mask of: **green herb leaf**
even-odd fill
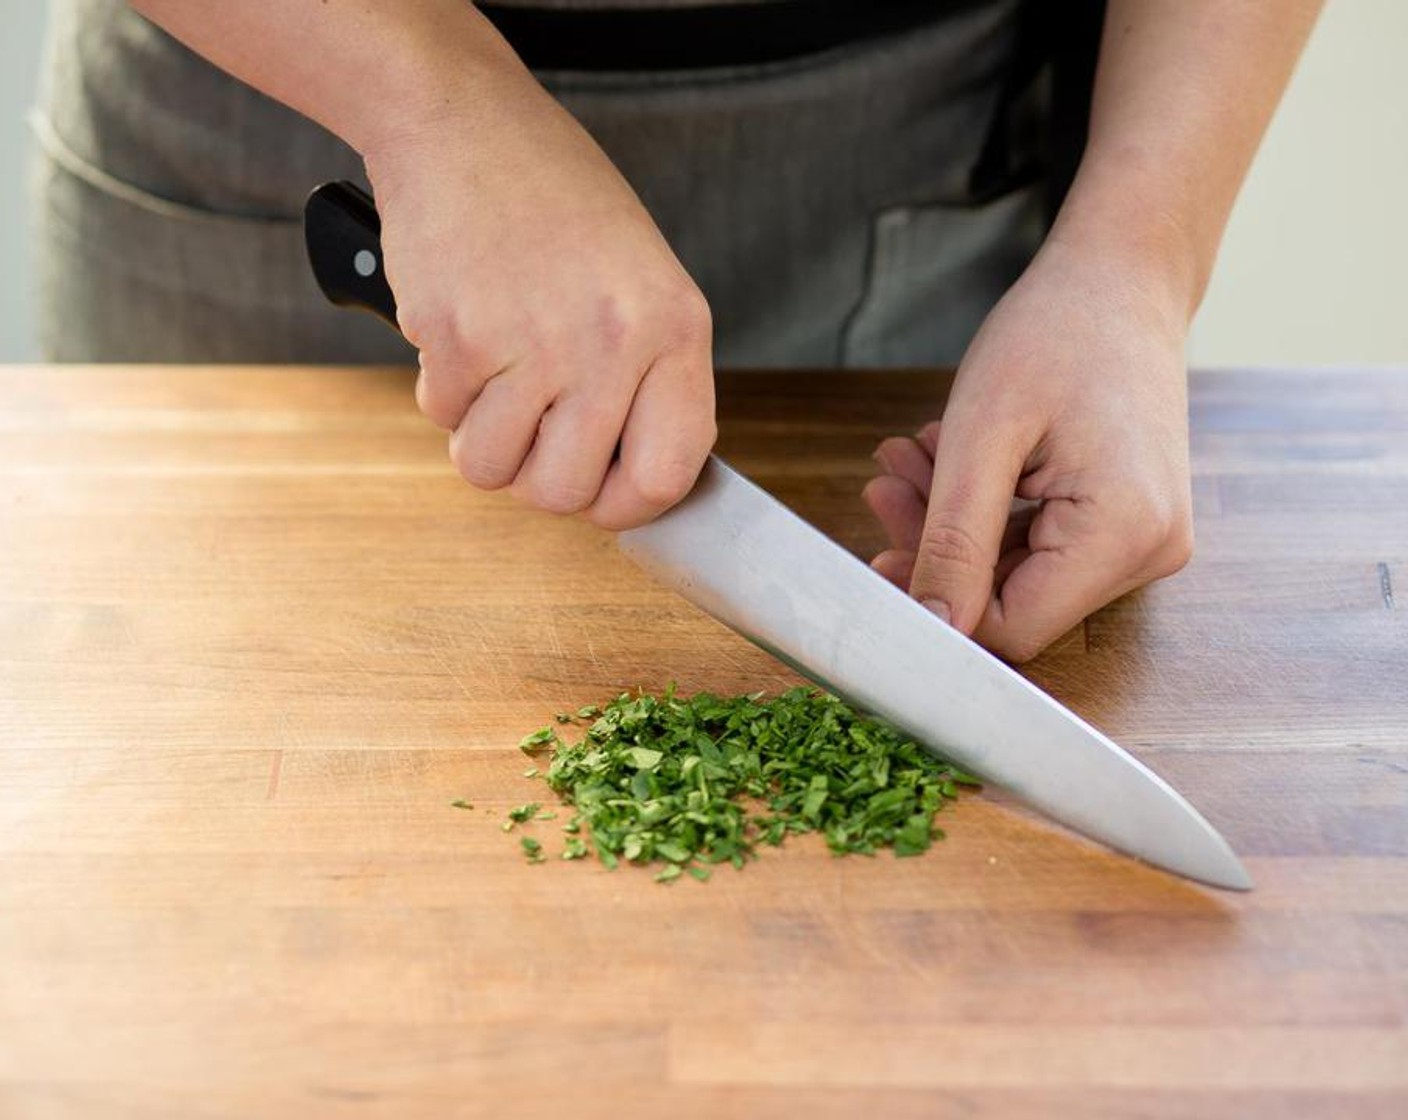
[[[660,762],[664,756],[662,751],[640,746],[636,746],[628,749],[625,753],[626,760],[638,770],[653,770]]]
[[[685,873],[707,880],[712,865],[725,862],[741,868],[761,843],[777,845],[793,834],[819,832],[833,853],[870,855],[889,847],[899,856],[919,855],[942,836],[933,816],[976,779],[883,722],[858,713],[831,694],[798,687],[770,699],[760,692],[728,699],[704,692],[684,698],[670,688],[661,696],[623,693],[607,704],[580,708],[572,718],[590,722],[578,743],[566,744],[548,727],[526,737],[521,745],[530,752],[552,748],[545,782],[575,813],[562,830],[569,835],[562,858],[579,859],[592,852],[610,869],[621,861],[666,863],[657,878],[666,883]],[[510,810],[506,830],[525,820],[551,818],[536,802]]]
[[[565,860],[574,860],[585,858],[589,852],[586,841],[580,838],[572,837],[565,842],[564,848],[561,858]]]
[[[520,750],[528,754],[532,754],[545,749],[558,741],[556,733],[551,727],[544,727],[524,737],[518,744]]]

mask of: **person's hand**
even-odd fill
[[[1184,353],[1186,322],[1174,302],[1121,265],[1085,257],[1072,246],[1049,242],[1025,274],[993,310],[965,354],[942,417],[912,438],[888,438],[875,453],[883,473],[866,487],[864,498],[883,526],[892,546],[874,559],[873,566],[956,627],[1011,662],[1029,659],[1092,612],[1126,592],[1179,570],[1192,555],[1192,527]]]
[[[452,91],[427,119],[408,122],[363,152],[382,220],[387,276],[397,298],[400,328],[421,354],[416,400],[427,417],[450,432],[450,455],[461,475],[480,489],[506,488],[531,505],[558,513],[580,513],[604,528],[621,529],[647,522],[688,493],[715,439],[711,322],[707,304],[626,182],[590,137],[511,57],[494,66],[475,66],[472,90]]]

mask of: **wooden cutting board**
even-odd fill
[[[1184,573],[1105,608],[1027,668],[1032,678],[1168,776],[1226,833],[1259,883],[1247,896],[1205,891],[1052,829],[993,789],[965,798],[944,822],[949,836],[923,859],[836,859],[805,839],[706,884],[655,885],[648,872],[555,862],[531,867],[499,825],[508,806],[541,796],[514,744],[552,715],[635,686],[730,692],[786,687],[790,672],[637,572],[600,532],[470,491],[449,470],[441,437],[415,415],[404,370],[169,368],[14,368],[0,372],[0,1116],[9,1117],[986,1117],[1403,1117],[1408,1104],[1408,371],[1206,373],[1191,381],[1199,555]],[[850,547],[867,555],[880,541],[858,497],[875,441],[935,416],[949,380],[937,373],[731,375],[722,379],[723,455]]]

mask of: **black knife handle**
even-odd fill
[[[314,276],[324,295],[335,305],[370,310],[399,331],[395,298],[387,281],[380,238],[381,223],[372,198],[352,182],[328,182],[314,189],[305,203],[304,226],[306,248]]]

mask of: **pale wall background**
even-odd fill
[[[1403,0],[1329,0],[1234,211],[1213,281],[1193,333],[1192,358],[1194,365],[1408,363],[1408,65],[1408,3]]]
[[[1193,334],[1191,357],[1196,365],[1408,363],[1408,283],[1403,274],[1408,245],[1408,68],[1403,65],[1408,39],[1408,3],[1403,0],[1331,0],[1236,209],[1216,275]],[[0,0],[0,263],[0,362],[33,359],[26,261],[28,250],[24,176],[27,142],[24,116],[33,89],[44,7],[38,0]]]

